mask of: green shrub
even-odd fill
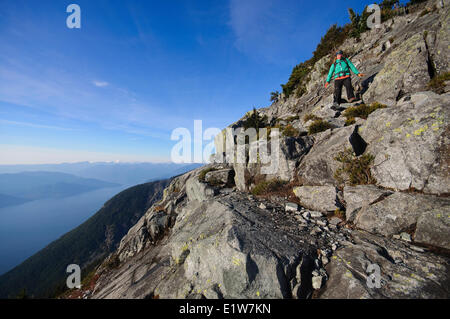
[[[252,194],[256,196],[259,196],[274,192],[280,191],[288,182],[276,179],[268,181],[263,181],[256,184],[252,190]]]
[[[388,106],[378,103],[379,102],[375,102],[370,105],[362,104],[361,104],[357,106],[347,108],[344,112],[343,114],[349,121],[349,119],[358,117],[363,119],[367,119],[370,114],[376,110],[381,108],[385,108]]]
[[[205,182],[205,178],[207,173],[212,172],[218,170],[214,168],[207,168],[203,170],[199,173],[198,180],[201,182]]]
[[[307,122],[311,120],[320,120],[321,118],[315,115],[311,114],[306,114],[303,118],[304,122]]]
[[[296,89],[296,88],[300,86],[306,78],[307,76],[310,72],[312,67],[310,62],[306,60],[306,62],[300,64],[294,67],[290,77],[287,83],[283,85],[281,85],[284,93],[286,97],[289,97]]]
[[[309,82],[309,78],[305,79],[302,83],[302,85],[297,88],[295,92],[296,92],[296,97],[299,98],[305,94],[307,93],[307,89],[306,88],[305,83]]]
[[[357,185],[361,185],[372,184],[376,183],[375,179],[372,177],[370,169],[372,165],[374,160],[374,156],[370,154],[365,154],[359,157],[355,157],[351,148],[346,150],[338,153],[334,159],[340,163],[341,163],[340,167],[335,171],[334,178],[341,184],[345,184],[348,182],[351,186]]]
[[[289,124],[282,130],[282,134],[285,136],[290,137],[294,137],[299,136],[300,133],[299,130],[298,130],[291,125]]]
[[[336,209],[334,212],[334,216],[335,216],[343,220],[346,220],[346,216],[345,212],[340,209]]]
[[[117,254],[113,254],[105,263],[104,266],[109,269],[114,269],[118,268],[120,264],[120,260],[118,255]],[[88,274],[92,275],[93,272],[95,275],[95,269]],[[84,278],[85,283],[90,281],[89,280],[89,279]],[[88,275],[87,277],[89,277]],[[84,287],[84,284],[83,285]]]
[[[299,120],[299,116],[290,116],[292,117],[288,117],[286,120],[286,122],[289,122],[287,123],[292,122],[298,120]]]
[[[24,288],[23,290],[22,288],[15,298],[16,299],[24,300],[26,299],[30,299],[30,297],[27,293],[26,289]]]
[[[436,93],[441,94],[446,92],[444,91],[445,85],[445,81],[450,81],[450,72],[447,72],[440,75],[433,77],[433,78],[428,84],[428,88],[435,92]]]
[[[345,126],[349,126],[355,124],[356,122],[355,118],[354,117],[350,117],[346,119]]]
[[[328,130],[331,126],[330,123],[327,122],[321,119],[317,119],[309,126],[308,130],[308,134],[310,135],[314,134]]]

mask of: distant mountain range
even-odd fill
[[[140,185],[128,189],[118,194],[108,201],[104,205],[98,212],[81,225],[61,237],[10,271],[0,277],[0,298],[14,298],[24,288],[28,296],[41,297],[53,297],[55,293],[64,289],[66,275],[66,267],[70,264],[79,264],[84,271],[116,249],[121,239],[146,211],[151,205],[162,197],[163,189],[168,185],[169,179]]]
[[[0,174],[5,173],[13,173],[37,171],[56,172],[64,173],[74,175],[79,177],[97,179],[103,181],[125,185],[135,185],[156,180],[164,179],[170,176],[178,175],[196,168],[201,164],[185,164],[163,163],[125,163],[103,162],[94,163],[88,162],[80,162],[78,163],[46,164],[32,165],[0,165]]]
[[[23,173],[0,174],[0,207],[22,204],[24,202],[47,198],[62,198],[79,194],[102,188],[118,186],[118,184],[90,178],[84,178],[64,173],[52,172],[21,172]]]

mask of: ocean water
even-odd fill
[[[34,201],[15,206],[0,208],[0,274],[4,273],[18,265],[26,259],[66,233],[81,224],[94,214],[102,207],[105,202],[118,193],[131,186],[119,186],[121,187],[105,188],[73,196],[60,199],[47,199]]]

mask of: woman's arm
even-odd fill
[[[330,82],[334,72],[335,68],[335,64],[334,62],[330,68],[326,82],[328,83]]]
[[[347,62],[352,72],[356,74],[357,76],[360,73],[351,61],[347,58]]]

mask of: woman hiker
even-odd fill
[[[332,108],[340,105],[341,103],[342,86],[344,85],[346,87],[347,95],[348,100],[350,103],[355,101],[356,99],[352,85],[351,80],[351,75],[350,70],[360,77],[364,77],[364,74],[360,73],[349,59],[344,57],[343,51],[339,50],[336,54],[335,61],[330,68],[325,86],[327,88],[334,74],[335,85],[334,98],[334,102]]]

